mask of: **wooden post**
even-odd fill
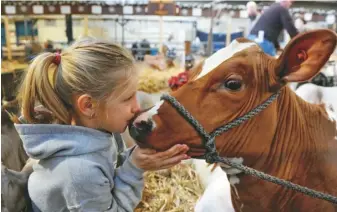
[[[191,41],[185,41],[185,55],[190,55],[191,53]]]
[[[11,45],[10,36],[9,25],[9,21],[8,16],[4,16],[5,33],[6,37],[7,54],[7,58],[9,61],[12,60],[12,52]]]
[[[121,20],[122,24],[121,23],[122,27],[122,46],[125,46],[125,36],[124,38],[125,32],[125,28],[124,27],[126,23],[125,24],[124,18],[124,14],[122,14],[121,18],[122,22]]]
[[[211,4],[210,13],[211,13],[211,17],[210,30],[208,34],[208,39],[207,46],[206,55],[209,56],[213,54],[213,31],[214,23],[214,19],[213,4]]]
[[[119,41],[118,40],[118,25],[117,24],[118,20],[116,19],[114,20],[115,26],[115,42]]]
[[[28,36],[28,29],[27,16],[24,16],[24,34],[26,40]]]
[[[231,17],[230,17],[227,23],[226,38],[226,46],[230,45],[231,41],[231,21],[232,21]]]
[[[88,34],[88,15],[85,15],[84,18],[84,30],[83,34],[84,36],[88,36],[89,32]]]
[[[159,18],[159,23],[160,27],[158,28],[160,28],[160,32],[159,35],[160,33],[159,42],[159,52],[162,53],[163,53],[163,16],[159,16],[160,20]]]
[[[74,40],[73,33],[73,29],[72,14],[68,14],[66,15],[65,16],[66,30],[66,34],[68,42],[68,45],[72,43]]]

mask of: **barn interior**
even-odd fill
[[[46,52],[60,54],[75,42],[86,37],[92,37],[113,42],[124,47],[133,55],[136,66],[139,70],[139,79],[137,87],[137,98],[142,109],[149,108],[160,100],[161,95],[176,91],[188,81],[188,74],[193,68],[219,50],[227,46],[236,39],[249,36],[253,22],[247,6],[249,1],[209,0],[124,0],[89,1],[78,0],[68,1],[47,0],[39,1],[17,1],[1,0],[1,156],[2,166],[20,172],[29,158],[14,127],[13,118],[22,116],[18,90],[31,63],[39,54]],[[134,211],[194,211],[194,206],[201,196],[205,188],[200,177],[194,168],[193,163],[184,163],[169,169],[148,172],[145,176],[145,187],[142,200]],[[320,0],[318,1],[294,1],[288,11],[298,32],[303,33],[313,30],[322,29],[328,29],[337,33],[337,0]],[[337,48],[317,76],[307,81],[290,85],[294,91],[307,83],[325,87],[337,87]],[[275,58],[281,55],[286,45],[290,42],[291,38],[287,30],[283,29],[278,37],[279,46],[276,50]],[[255,1],[256,13],[261,15],[276,1]],[[122,134],[126,147],[132,147],[135,143],[127,131]]]

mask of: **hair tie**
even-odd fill
[[[60,53],[55,53],[55,56],[53,62],[54,64],[59,65],[61,61],[61,57]]]

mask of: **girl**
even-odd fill
[[[30,176],[28,183],[28,189],[34,211],[133,211],[141,198],[143,186],[143,172],[147,170],[155,170],[168,168],[187,158],[188,147],[184,145],[177,145],[165,152],[156,152],[150,149],[141,149],[136,146],[123,153],[122,164],[117,169],[114,165],[117,157],[113,142],[113,133],[120,133],[125,130],[129,122],[139,110],[135,94],[137,87],[137,71],[131,54],[120,46],[106,42],[87,39],[76,43],[61,54],[44,53],[36,57],[30,66],[19,93],[22,104],[22,115],[21,124],[15,125],[23,142],[25,150],[30,157],[39,160],[38,164],[34,165],[34,171]]]

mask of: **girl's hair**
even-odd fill
[[[89,94],[93,99],[101,102],[106,100],[110,97],[118,98],[118,96],[113,94],[120,93],[121,88],[127,86],[136,73],[134,66],[134,60],[131,54],[127,50],[120,46],[115,44],[90,38],[87,38],[75,43],[59,55],[52,53],[42,53],[35,58],[29,68],[18,94],[19,99],[22,105],[22,114],[25,120],[29,123],[38,123],[45,122],[46,117],[41,118],[41,114],[34,110],[35,104],[40,104],[50,112],[48,122],[67,124],[71,123],[72,101],[73,94]],[[46,112],[42,112],[47,117]]]

